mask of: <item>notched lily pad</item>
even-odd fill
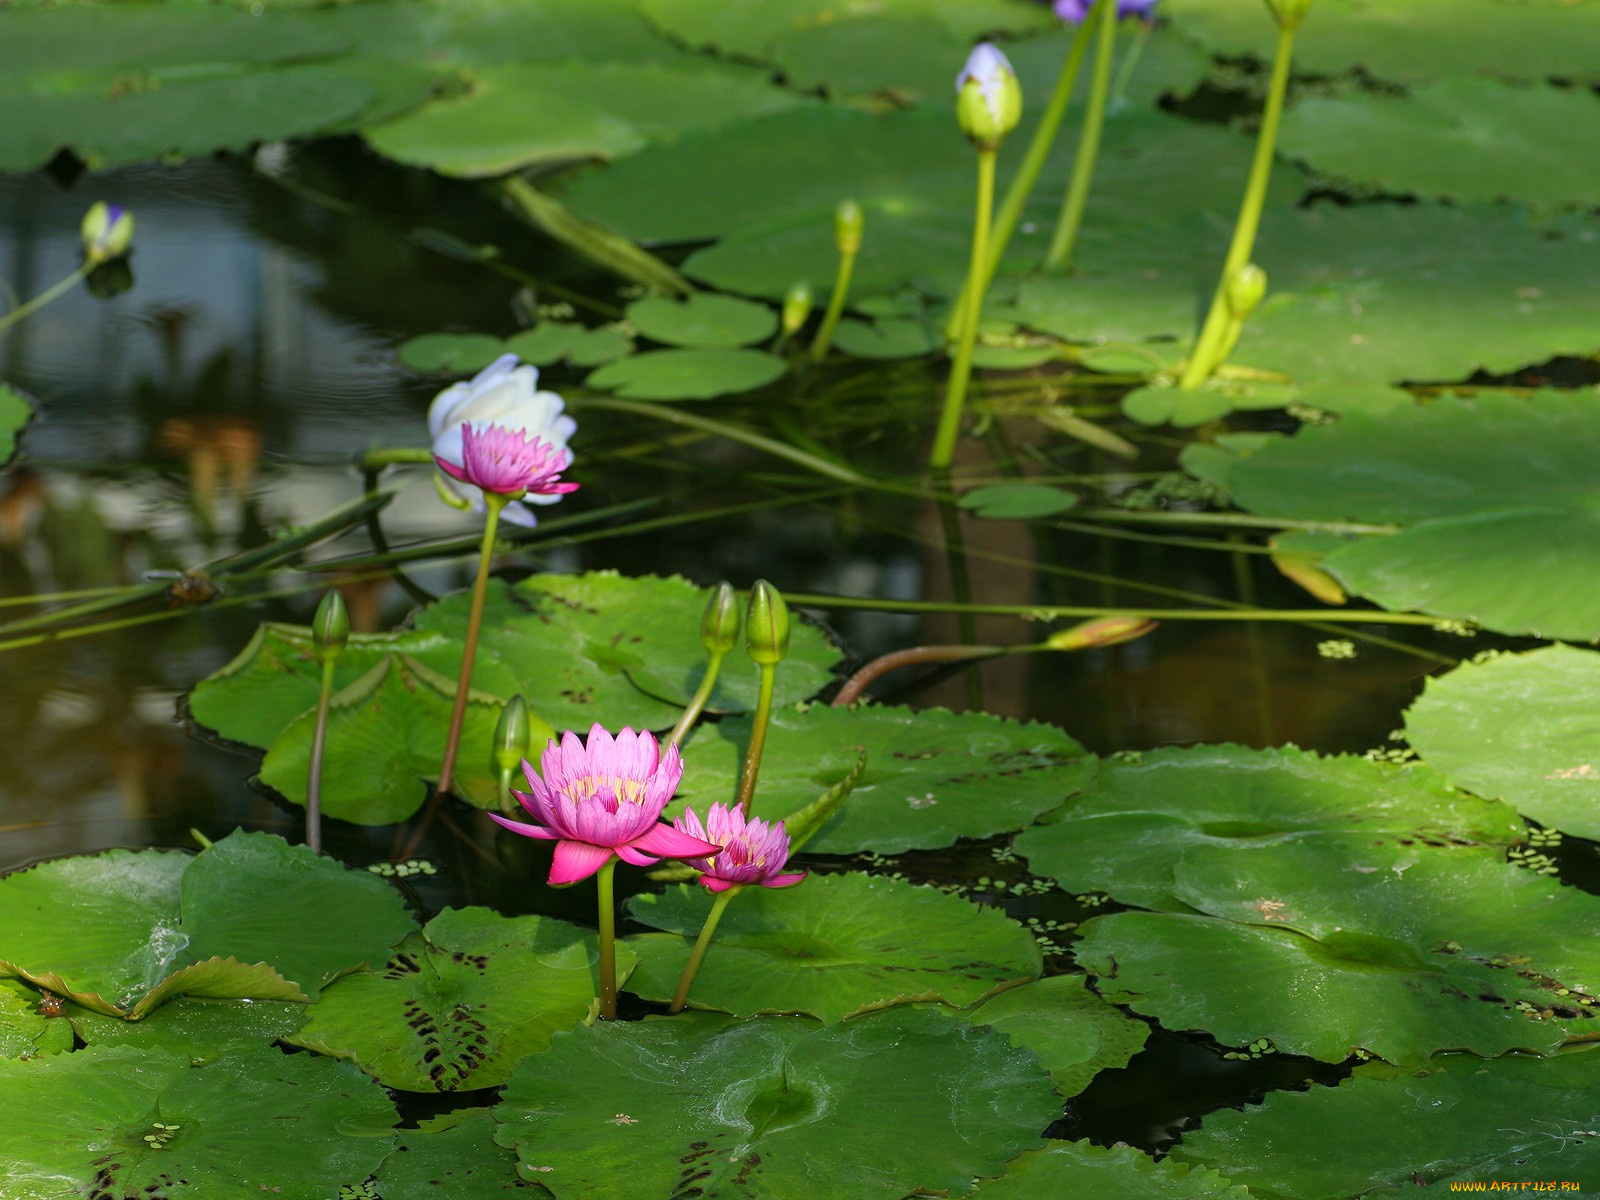
[[[377,1173],[377,1187],[382,1200],[502,1200],[510,1192],[526,1198],[549,1194],[518,1174],[516,1152],[494,1142],[498,1127],[489,1109],[461,1109],[419,1122],[415,1130],[401,1130],[399,1147],[384,1162]]]
[[[15,455],[24,432],[35,413],[34,405],[23,393],[8,385],[0,384],[0,468],[8,465]]]
[[[1056,515],[1075,507],[1079,499],[1076,494],[1050,485],[1031,483],[1006,483],[975,487],[962,492],[958,498],[958,506],[981,518],[1000,520],[1024,520]]]
[[[682,301],[661,297],[650,297],[633,302],[626,310],[626,317],[644,337],[670,345],[706,348],[733,348],[747,345],[771,337],[778,328],[777,315],[765,305],[735,297],[705,293],[695,293]]]
[[[587,386],[612,391],[626,397],[657,400],[695,400],[753,391],[780,378],[787,369],[786,361],[768,352],[749,349],[672,349],[642,352],[610,364],[590,374]]]
[[[966,1013],[974,1023],[1005,1033],[1015,1045],[1032,1050],[1051,1074],[1061,1095],[1069,1097],[1079,1094],[1101,1070],[1121,1068],[1146,1044],[1150,1026],[1128,1016],[1087,988],[1086,976],[1063,974],[1006,989]]]
[[[1048,1148],[1020,1155],[1001,1178],[983,1184],[972,1194],[982,1200],[1049,1200],[1053,1197],[1091,1195],[1098,1200],[1253,1200],[1250,1191],[1212,1170],[1166,1159],[1158,1161],[1128,1145],[1105,1147],[1086,1142],[1052,1143]]]

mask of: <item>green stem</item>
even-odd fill
[[[770,717],[776,670],[776,664],[760,664],[760,679],[757,708],[754,715],[750,741],[747,750],[739,785],[735,807],[748,815],[758,776]]]
[[[364,470],[376,470],[390,465],[419,464],[433,465],[436,461],[430,448],[416,448],[402,447],[363,451],[356,455],[356,465]]]
[[[680,979],[668,1012],[673,1015],[681,1012],[686,1003],[690,989],[710,945],[717,925],[726,906],[743,889],[739,884],[716,894],[711,908]]]
[[[962,533],[960,514],[955,504],[947,499],[936,502],[941,523],[953,597],[957,604],[968,605],[972,602],[971,578],[965,542]],[[983,709],[982,681],[979,671],[968,671],[965,676],[967,707],[974,712]],[[957,619],[959,637],[964,644],[973,645],[977,643],[976,616],[970,612],[958,612]],[[947,473],[936,480],[943,490],[949,490],[949,479]]]
[[[813,362],[819,362],[826,356],[843,310],[848,293],[854,264],[858,250],[841,251],[835,283],[820,328],[810,349],[810,357]]]
[[[0,316],[0,332],[4,331],[62,295],[86,277],[92,269],[92,265],[87,261],[41,294]]]
[[[952,461],[970,376],[973,352],[986,289],[975,286],[968,290],[957,352],[948,383],[944,404],[930,457],[930,467],[936,470],[947,469]],[[992,218],[996,155],[996,149],[978,147],[978,185],[971,258],[968,275],[975,281],[983,278],[988,258],[987,240]]]
[[[1339,615],[1328,610],[1169,608],[960,603],[867,598],[805,593],[788,593],[785,598],[792,604],[811,607],[907,613],[943,613],[1010,616],[1039,620],[1120,616],[1156,620],[1327,622],[1335,624],[1387,624],[1421,626],[1434,626],[1447,618],[1418,613],[1404,613],[1368,610]]]
[[[606,1020],[615,1020],[617,1007],[617,990],[615,952],[615,916],[613,878],[617,857],[612,855],[597,873],[599,947],[601,983],[600,996],[600,1018]]]
[[[997,211],[979,287],[985,292],[997,269],[1054,143],[1072,94],[1089,41],[1091,22],[1085,21],[1078,26],[1053,92],[1013,179]],[[959,323],[966,311],[967,295],[972,285],[970,273],[955,304],[945,332],[946,341],[952,341],[959,333]]]
[[[331,659],[323,664],[310,757],[307,786],[306,821],[306,844],[316,854],[322,854],[321,803],[322,770],[326,731],[336,663]]]
[[[665,741],[666,746],[678,746],[703,711],[716,682],[725,652],[711,654],[703,677],[699,686]]]
[[[1154,28],[1153,20],[1141,18],[1137,20],[1138,29],[1133,42],[1126,54],[1112,85],[1109,103],[1111,111],[1115,112],[1124,102],[1125,95]]]
[[[1253,528],[1279,530],[1284,529],[1303,530],[1348,535],[1388,535],[1398,532],[1399,526],[1391,525],[1308,519],[1276,518],[1243,513],[1166,511],[1156,510],[1145,511],[1109,508],[1079,508],[1073,510],[1074,514],[1099,520],[1114,522]]]
[[[1046,255],[1044,265],[1047,270],[1063,270],[1069,265],[1071,254],[1082,219],[1095,167],[1110,87],[1117,16],[1117,0],[1098,0],[1088,22],[1098,22],[1096,59],[1072,176],[1055,232]]]
[[[1244,197],[1216,291],[1199,336],[1178,383],[1181,388],[1196,388],[1206,381],[1221,361],[1217,353],[1227,332],[1231,316],[1226,299],[1227,284],[1250,260],[1266,197],[1280,122],[1291,73],[1295,28],[1291,23],[1280,26],[1268,95]]]
[[[463,649],[462,667],[457,687],[436,794],[441,797],[450,791],[464,717],[470,691],[470,686],[500,512],[507,502],[507,497],[490,492],[484,492],[487,512]]]

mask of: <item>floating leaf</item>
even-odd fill
[[[949,846],[962,837],[979,838],[1020,829],[1044,812],[1058,806],[1093,777],[1094,762],[1073,739],[1053,726],[1012,722],[985,714],[879,706],[843,709],[817,705],[801,710],[773,710],[753,810],[771,820],[796,810],[855,770],[858,747],[866,749],[867,765],[849,799],[806,848],[817,853],[849,854],[869,849],[884,853]],[[669,816],[692,804],[703,814],[712,802],[733,802],[749,731],[749,720],[739,719],[700,728],[685,746],[685,776]]]
[[[539,366],[545,366],[558,362],[577,346],[587,332],[583,326],[567,322],[544,320],[533,327],[506,339],[503,344],[504,352],[515,353],[522,361]]]
[[[901,318],[886,318],[867,322],[845,319],[835,329],[834,345],[848,354],[868,359],[894,359],[919,357],[938,349],[942,344],[942,334],[934,321]]]
[[[0,977],[0,1060],[35,1057],[73,1049],[73,1028],[69,1021],[60,1016],[47,1017],[40,1011],[41,993],[14,979]]]
[[[537,1187],[518,1176],[516,1153],[495,1143],[497,1125],[488,1109],[461,1109],[419,1122],[416,1129],[399,1131],[400,1144],[377,1171],[377,1187],[383,1200],[498,1200],[508,1193],[539,1195]]]
[[[0,467],[7,465],[15,455],[22,435],[34,415],[34,406],[23,393],[7,385],[0,384]]]
[[[982,1184],[973,1194],[983,1200],[1040,1200],[1069,1195],[1091,1195],[1100,1200],[1253,1200],[1250,1192],[1213,1171],[1167,1159],[1157,1161],[1128,1145],[1105,1147],[1083,1142],[1050,1144],[1049,1148],[1020,1155],[1000,1179]]]
[[[814,876],[793,889],[750,888],[731,903],[722,917],[706,968],[697,976],[690,998],[694,1005],[742,1014],[799,1011],[831,1023],[862,1012],[918,1000],[938,1000],[963,1008],[1005,982],[1037,977],[1043,964],[1033,936],[999,912],[932,889],[881,877],[850,874]],[[632,897],[627,908],[634,920],[670,933],[640,935],[628,941],[641,960],[626,988],[649,999],[670,1000],[711,902],[698,886],[682,885],[661,893]]]
[[[90,1045],[124,1045],[146,1050],[158,1050],[187,1058],[196,1067],[219,1057],[262,1047],[291,1035],[306,1019],[307,1006],[300,1002],[248,1001],[183,997],[161,1005],[136,1022],[73,1007],[59,1024]]]
[[[1033,1051],[1055,1080],[1058,1093],[1069,1098],[1084,1090],[1098,1071],[1123,1067],[1144,1045],[1150,1029],[1145,1023],[1130,1018],[1088,989],[1083,975],[1058,975],[1005,990],[969,1012],[972,1022],[1005,1033],[1014,1044]]]
[[[273,1048],[226,1056],[196,1069],[185,1056],[131,1046],[92,1046],[79,1051],[27,1062],[0,1061],[0,1098],[9,1116],[0,1128],[0,1191],[15,1197],[110,1196],[239,1196],[276,1193],[286,1200],[322,1200],[340,1180],[363,1180],[393,1145],[394,1109],[380,1088],[349,1066],[309,1055],[285,1055]]]
[[[1525,654],[1500,654],[1486,661],[1463,664],[1445,675],[1429,678],[1422,695],[1406,712],[1406,738],[1426,761],[1458,784],[1484,796],[1501,799],[1549,827],[1590,839],[1600,839],[1600,723],[1594,714],[1594,698],[1600,686],[1600,654],[1557,644]]]
[[[1195,849],[1214,846],[1258,846],[1289,841],[1314,832],[1369,832],[1376,838],[1452,844],[1480,843],[1502,849],[1523,839],[1524,827],[1510,808],[1456,792],[1441,775],[1419,766],[1399,767],[1350,756],[1322,757],[1292,748],[1262,750],[1218,745],[1147,752],[1134,761],[1103,760],[1092,783],[1070,801],[1059,822],[1027,829],[1014,842],[1034,873],[1057,879],[1069,892],[1105,891],[1122,902],[1156,908],[1175,907],[1174,870]]]
[[[599,989],[597,942],[593,934],[549,917],[505,918],[483,908],[448,909],[399,946],[382,969],[347,976],[311,1007],[306,1025],[290,1040],[317,1052],[351,1059],[387,1086],[410,1091],[460,1091],[500,1085],[521,1057],[547,1049],[553,1032],[573,1026],[590,1013]],[[625,947],[618,954],[618,974],[625,978],[635,959]]]
[[[644,336],[666,344],[690,347],[734,348],[769,338],[778,330],[777,317],[768,306],[735,297],[696,292],[683,301],[657,296],[634,301],[626,310],[626,318]]]
[[[1059,1114],[1059,1105],[1032,1055],[1009,1047],[1004,1037],[934,1013],[901,1010],[820,1029],[805,1022],[770,1018],[739,1022],[703,1016],[598,1025],[558,1036],[549,1052],[523,1060],[496,1108],[500,1142],[516,1146],[524,1170],[562,1200],[603,1195],[669,1196],[697,1187],[707,1195],[805,1196],[818,1200],[895,1200],[914,1192],[965,1194],[974,1176],[996,1176],[1010,1157],[1039,1144],[1037,1133]]]
[[[1074,507],[1079,502],[1076,494],[1050,485],[1022,482],[979,486],[962,492],[958,498],[958,506],[981,518],[1024,520],[1056,515]]]
[[[473,374],[492,363],[506,351],[506,343],[489,334],[440,332],[420,335],[403,343],[398,350],[400,361],[411,370],[434,373]]]
[[[1263,1104],[1240,1111],[1220,1110],[1207,1115],[1199,1130],[1187,1130],[1172,1157],[1218,1169],[1263,1195],[1295,1196],[1298,1200],[1332,1200],[1457,1180],[1470,1181],[1470,1190],[1487,1190],[1494,1181],[1519,1180],[1587,1181],[1600,1172],[1600,1141],[1585,1131],[1600,1128],[1600,1053],[1583,1051],[1546,1059],[1509,1056],[1489,1062],[1461,1055],[1439,1059],[1428,1071],[1399,1073],[1379,1064],[1362,1067],[1340,1087],[1271,1093]]]
[[[593,372],[586,381],[589,387],[615,391],[626,397],[657,400],[692,400],[753,391],[774,381],[785,373],[788,363],[767,351],[744,349],[669,349],[643,352],[621,360]]]

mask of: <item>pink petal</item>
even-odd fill
[[[702,875],[699,880],[700,884],[708,891],[714,893],[720,893],[738,885],[732,882],[708,875]]]
[[[540,839],[555,840],[559,835],[541,826],[517,822],[493,813],[489,813],[490,818],[506,828],[521,835]]]
[[[464,468],[453,463],[441,457],[435,456],[435,463],[442,470],[456,480],[467,481],[467,473]]]
[[[625,844],[614,848],[617,855],[625,861],[636,866],[650,866],[656,864],[660,858],[644,854],[635,849],[632,845]]]
[[[692,836],[663,823],[658,823],[631,841],[632,847],[663,857],[679,858],[688,857],[708,857],[719,853],[722,847],[713,842]]]
[[[612,856],[613,849],[562,838],[557,844],[552,867],[547,882],[553,886],[565,886],[585,879],[597,873]]]
[[[807,872],[802,871],[797,873],[785,875],[777,875],[763,882],[762,887],[777,888],[792,886],[801,882],[807,877]]]

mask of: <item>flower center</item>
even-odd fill
[[[576,804],[591,801],[600,793],[608,793],[618,803],[643,804],[646,798],[644,781],[627,777],[591,775],[577,777],[570,782],[566,792]]]

